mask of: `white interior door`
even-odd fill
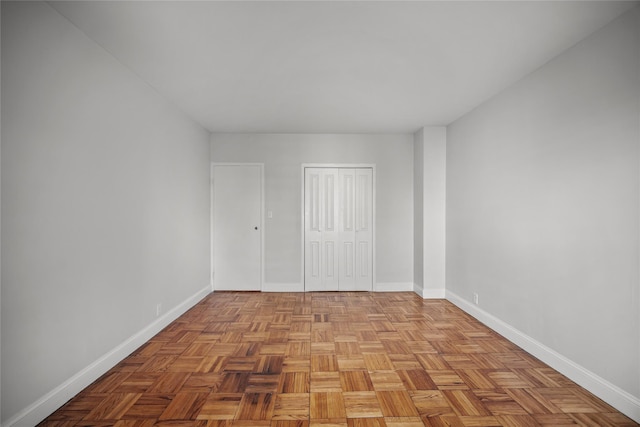
[[[213,278],[214,290],[240,290],[244,291],[261,290],[262,284],[262,165],[212,165],[212,201],[213,207],[212,236]]]
[[[310,168],[305,170],[305,289],[316,291],[337,291],[339,283],[338,260],[338,169],[331,169]]]
[[[305,226],[304,247],[305,291],[370,291],[373,287],[373,208],[372,204],[373,184],[371,168],[305,168],[304,222]]]

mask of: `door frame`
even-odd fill
[[[264,229],[265,223],[265,186],[264,163],[251,163],[229,162],[211,162],[210,165],[210,286],[211,292],[215,292],[214,283],[215,274],[214,267],[214,240],[215,236],[214,223],[214,207],[215,203],[214,196],[214,168],[217,166],[258,166],[260,170],[260,231],[260,291],[263,291],[265,279],[264,257],[265,239]]]
[[[375,291],[377,282],[376,269],[376,249],[377,243],[376,228],[376,189],[377,185],[376,170],[376,164],[362,163],[301,163],[301,170],[301,238],[301,281],[303,292],[306,292],[305,273],[305,168],[336,168],[363,169],[367,168],[372,169],[372,223],[373,227],[372,232],[372,287],[371,291]]]

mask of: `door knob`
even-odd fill
[[[256,230],[258,230],[258,227],[256,226],[253,228]]]

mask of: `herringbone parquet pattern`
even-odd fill
[[[637,424],[444,300],[425,300],[412,293],[224,293],[213,293],[45,420],[43,426],[201,426],[340,427],[407,426],[633,426]]]

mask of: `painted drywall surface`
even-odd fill
[[[640,88],[640,32],[636,36],[637,41],[636,46],[636,54],[638,70],[636,74],[637,80],[637,87]],[[640,331],[640,284],[636,289],[636,299],[637,301],[636,318],[638,329]],[[638,370],[637,374],[638,380],[638,384],[640,384],[640,338],[638,338]],[[637,24],[636,27],[640,27],[640,11],[636,7],[635,14]],[[639,107],[637,111],[638,119],[638,131],[640,134],[640,95],[639,97],[638,101]],[[638,263],[640,267],[640,248],[638,251]],[[640,184],[638,187],[639,193],[640,191]],[[640,227],[638,227],[638,231],[640,232]],[[638,238],[640,242],[640,233]],[[639,392],[636,396],[640,395]],[[640,198],[640,192],[638,197]]]
[[[423,151],[423,227],[424,231],[423,242],[424,289],[427,296],[430,291],[438,290],[444,298],[445,280],[445,231],[446,191],[446,127],[424,127],[422,133],[424,146]]]
[[[414,135],[414,226],[414,250],[413,254],[414,260],[414,285],[421,294],[424,286],[423,278],[424,274],[423,256],[424,250],[424,228],[423,230],[424,217],[423,213],[424,207],[424,132],[424,128],[420,128]]]
[[[425,127],[414,133],[414,282],[417,289],[422,289],[422,295],[426,297],[444,297],[445,281],[445,225],[446,191],[446,127]]]
[[[0,425],[3,419],[2,416],[2,372],[1,368],[2,364],[2,342],[1,337],[2,323],[1,319],[2,317],[0,312]],[[2,203],[1,198],[1,175],[2,177],[1,168],[1,150],[1,134],[0,136],[0,243],[2,238],[1,222],[1,207]],[[1,313],[2,299],[2,281],[1,266],[2,262],[1,249],[1,243],[0,246],[0,311]],[[2,26],[1,24],[2,20],[2,9],[0,6],[0,35]],[[0,107],[0,129],[2,129],[1,106]],[[1,84],[0,87],[0,101],[2,98],[1,91]],[[0,65],[0,82],[1,80],[1,67]],[[0,63],[1,65],[1,58]]]
[[[413,283],[413,140],[411,134],[383,135],[267,134],[213,134],[211,138],[211,161],[216,162],[256,162],[265,164],[265,211],[273,212],[273,218],[265,220],[265,283],[302,284],[301,259],[301,243],[302,163],[338,164],[376,164],[376,209],[377,283]]]
[[[163,313],[208,285],[209,258],[209,134],[180,113],[44,2],[2,3],[2,390],[2,411],[5,421],[156,319],[156,304],[161,303]]]
[[[635,396],[640,396],[639,365],[639,224],[639,129],[640,99],[638,41],[640,28],[637,8],[586,39],[529,76],[448,127],[447,160],[447,289],[469,300],[477,291],[481,308],[585,368]]]

